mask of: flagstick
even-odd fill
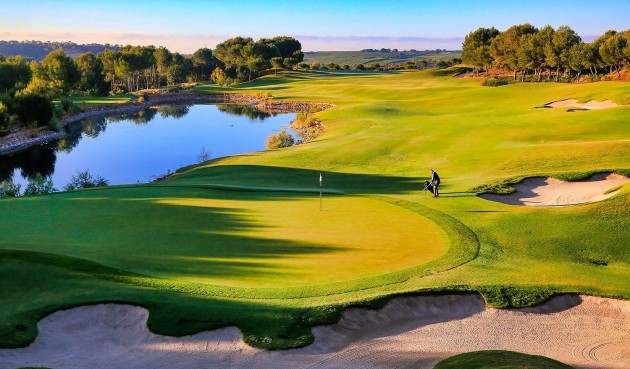
[[[322,191],[322,184],[323,180],[321,172],[320,174],[319,180],[320,186],[320,210],[321,212],[323,208]]]

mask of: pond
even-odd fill
[[[0,181],[9,180],[22,185],[23,190],[30,179],[35,178],[38,173],[45,177],[50,175],[56,188],[61,189],[80,171],[88,170],[93,175],[97,175],[109,180],[110,184],[128,184],[151,181],[183,166],[194,164],[207,159],[264,150],[266,138],[286,127],[295,119],[295,114],[269,114],[248,106],[228,104],[212,105],[201,104],[197,105],[167,105],[148,108],[137,113],[88,119],[66,126],[67,137],[40,145],[9,155],[0,156]]]

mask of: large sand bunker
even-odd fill
[[[618,174],[610,173],[601,173],[593,176],[588,180],[584,181],[567,182],[552,178],[544,178],[540,177],[528,178],[521,183],[514,185],[516,192],[508,195],[488,194],[478,195],[485,199],[513,205],[540,206],[558,206],[582,204],[591,202],[600,201],[615,195],[617,191],[609,191],[630,181],[630,178]]]
[[[348,309],[338,324],[314,328],[315,344],[302,349],[283,351],[266,351],[254,349],[244,344],[238,328],[227,328],[180,338],[160,336],[149,332],[146,327],[148,312],[143,308],[126,305],[107,304],[81,307],[55,313],[39,322],[39,335],[33,344],[24,349],[0,350],[0,369],[27,366],[44,366],[67,369],[102,368],[347,368],[431,368],[442,359],[464,352],[490,349],[509,350],[547,356],[582,369],[607,368],[630,369],[630,301],[582,296],[557,296],[542,306],[518,310],[498,310],[486,308],[483,300],[477,295],[448,295],[395,298],[381,310]]]
[[[598,101],[592,100],[582,103],[575,99],[566,99],[549,103],[544,105],[545,107],[556,108],[573,108],[589,110],[603,109],[617,107],[622,105],[615,104],[612,100],[608,100]]]

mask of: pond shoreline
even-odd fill
[[[134,113],[153,106],[172,104],[228,103],[248,105],[269,113],[292,113],[307,112],[315,110],[322,111],[335,105],[329,103],[298,101],[280,101],[263,98],[252,95],[234,93],[220,94],[203,94],[184,92],[186,93],[148,94],[146,101],[140,103],[132,102],[107,106],[97,106],[88,108],[77,114],[67,114],[59,119],[59,127],[62,128],[83,119],[106,115],[127,114]],[[37,134],[34,138],[31,130],[25,129],[0,138],[0,155],[5,155],[15,153],[36,145],[45,143],[52,140],[63,138],[67,134],[62,130],[58,132],[52,131],[46,127],[42,127],[37,130]]]

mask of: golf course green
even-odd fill
[[[548,176],[572,180],[589,178],[593,173],[608,172],[630,175],[630,106],[588,111],[537,108],[550,102],[570,98],[581,101],[610,99],[620,105],[630,105],[630,85],[622,82],[574,83],[523,83],[484,88],[478,79],[451,78],[460,68],[435,71],[369,72],[347,71],[311,72],[271,75],[229,89],[208,83],[194,87],[199,93],[271,93],[275,100],[330,102],[336,106],[315,115],[327,129],[315,141],[291,147],[216,159],[194,166],[181,168],[173,178],[160,182],[0,200],[0,332],[0,347],[23,347],[37,336],[36,322],[48,314],[68,307],[105,302],[122,302],[146,307],[150,312],[148,326],[155,333],[179,336],[230,325],[239,326],[248,345],[264,348],[302,347],[312,342],[311,326],[337,322],[343,309],[350,306],[380,307],[393,295],[470,291],[480,292],[490,307],[520,307],[538,304],[559,293],[577,293],[630,299],[630,184],[605,201],[575,206],[530,208],[487,201],[476,196],[483,191],[509,191],[509,185],[531,176]],[[434,168],[442,178],[439,199],[422,192],[422,183]],[[324,178],[322,209],[319,197],[319,173]]]

